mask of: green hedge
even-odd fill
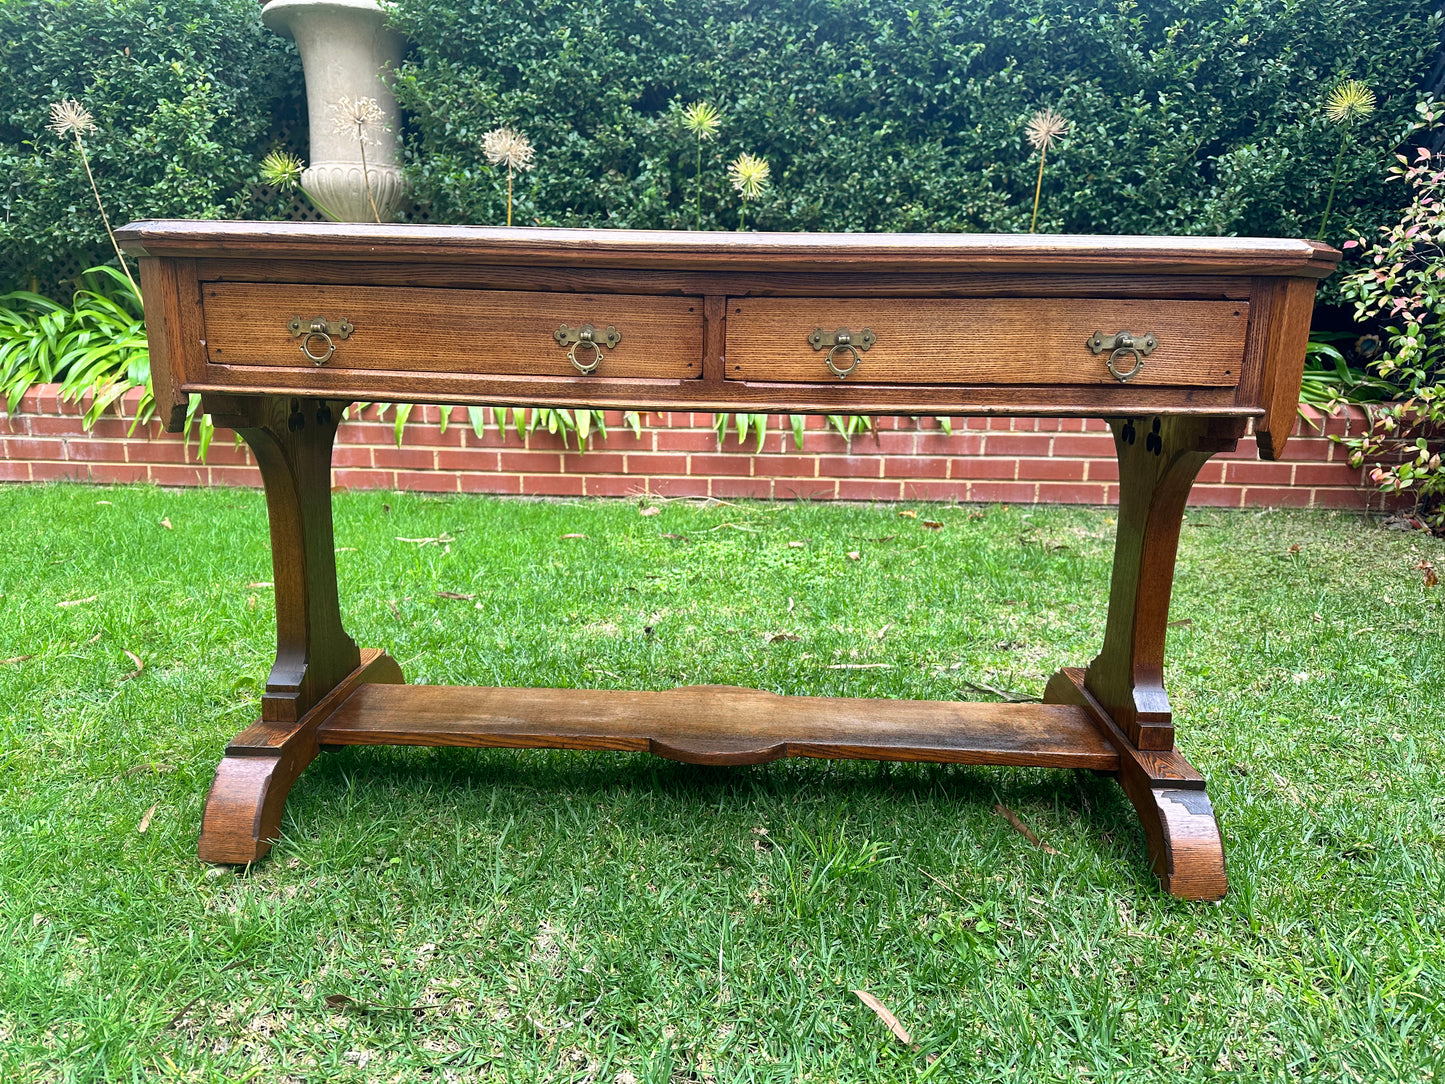
[[[929,0],[799,0],[782,4],[742,0],[475,0],[438,5],[429,0],[396,0],[394,20],[413,44],[396,84],[409,117],[409,170],[417,194],[440,220],[498,224],[505,219],[505,178],[483,164],[482,133],[504,122],[524,129],[537,145],[537,168],[521,180],[517,220],[542,224],[682,228],[692,225],[693,145],[678,134],[673,109],[702,98],[724,107],[726,124],[709,153],[704,225],[732,229],[738,210],[721,168],[741,150],[762,154],[772,164],[773,193],[747,214],[750,227],[787,230],[1026,231],[1037,168],[1022,128],[1035,109],[1051,105],[1073,121],[1073,133],[1049,161],[1039,230],[1069,232],[1311,235],[1318,227],[1340,137],[1319,111],[1325,92],[1346,76],[1365,81],[1381,99],[1345,165],[1329,239],[1385,222],[1405,197],[1381,181],[1381,165],[1411,117],[1438,38],[1431,4],[1413,0],[1163,0],[1022,0],[944,4]]]
[[[292,43],[261,27],[257,0],[0,0],[0,288],[37,281],[43,289],[55,289],[60,276],[114,258],[74,145],[45,130],[50,103],[69,97],[83,101],[101,127],[85,143],[112,222],[152,216],[217,217],[257,211],[250,201],[258,158],[273,140],[276,123],[300,115],[301,73]]]

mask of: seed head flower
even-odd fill
[[[334,116],[334,133],[340,135],[353,134],[363,145],[377,142],[372,132],[389,131],[389,126],[385,122],[385,116],[376,99],[371,97],[360,97],[354,100],[343,95],[337,102],[329,107]]]
[[[66,99],[50,105],[50,122],[46,127],[62,138],[70,134],[83,135],[98,130],[90,112],[78,101],[73,99]]]
[[[1055,141],[1067,133],[1068,125],[1065,119],[1051,109],[1044,109],[1035,113],[1026,126],[1027,139],[1034,148],[1045,153],[1053,147]]]
[[[1337,124],[1348,124],[1373,112],[1376,104],[1376,98],[1372,90],[1361,82],[1351,79],[1338,86],[1329,93],[1326,99],[1324,109],[1326,118],[1331,122]]]
[[[46,127],[62,139],[69,135],[74,135],[77,151],[96,200],[102,222],[115,250],[118,261],[137,298],[141,297],[141,291],[130,271],[111,226],[86,154],[82,136],[98,130],[93,118],[80,102],[74,99],[65,99],[50,106],[50,122]]]
[[[300,158],[290,152],[282,151],[273,151],[265,156],[260,165],[260,176],[264,184],[283,189],[294,188],[300,181],[304,166]]]
[[[535,152],[530,140],[523,134],[507,127],[501,127],[486,133],[483,139],[483,149],[487,159],[492,165],[508,167],[509,172],[513,170],[525,171],[532,168],[532,160]]]
[[[770,168],[766,160],[745,152],[737,157],[728,167],[728,173],[733,186],[745,200],[754,200],[759,199],[769,184]]]
[[[698,101],[682,109],[681,119],[684,129],[703,141],[712,139],[719,131],[722,119],[722,113],[718,108],[704,101]]]
[[[1374,111],[1376,103],[1375,95],[1366,85],[1352,78],[1336,87],[1327,95],[1324,105],[1324,114],[1327,120],[1341,128],[1341,138],[1329,191],[1317,236],[1323,238],[1328,224],[1353,122]]]

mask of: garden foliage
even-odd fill
[[[774,187],[747,213],[750,226],[781,230],[1026,231],[1038,168],[1024,128],[1038,108],[1054,108],[1069,121],[1070,133],[1050,155],[1038,227],[1041,232],[1240,234],[1307,236],[1320,225],[1340,137],[1320,109],[1327,92],[1350,76],[1376,92],[1380,107],[1352,133],[1330,235],[1337,241],[1386,219],[1398,208],[1377,167],[1406,127],[1437,43],[1433,7],[1415,0],[1185,0],[1144,4],[1115,0],[993,0],[965,5],[922,0],[641,0],[623,5],[606,0],[397,0],[393,19],[413,45],[395,84],[409,119],[409,170],[417,195],[432,206],[434,220],[498,224],[505,216],[506,178],[482,161],[482,136],[500,123],[526,130],[537,145],[537,167],[518,191],[517,221],[526,224],[692,228],[696,143],[680,127],[682,109],[704,99],[721,107],[725,122],[706,152],[703,228],[732,228],[740,210],[721,165],[748,151],[769,161]]]
[[[1445,431],[1445,156],[1420,145],[1412,154],[1402,154],[1389,174],[1407,185],[1411,201],[1397,223],[1381,228],[1373,239],[1347,242],[1352,249],[1363,242],[1364,265],[1342,280],[1342,294],[1355,302],[1356,319],[1381,321],[1385,326],[1384,350],[1374,367],[1402,391],[1404,398],[1373,411],[1371,430],[1363,437],[1349,440],[1352,466],[1377,458],[1370,477],[1385,491],[1415,491],[1432,526],[1445,529],[1445,471],[1438,437]],[[1432,104],[1421,107],[1426,126],[1433,127],[1445,119],[1445,106]]]
[[[73,142],[45,130],[50,103],[77,98],[94,114],[100,129],[85,139],[106,209],[116,223],[144,217],[227,217],[263,215],[267,209],[252,202],[258,162],[281,127],[300,114],[300,66],[291,43],[261,26],[256,0],[0,0],[0,201],[0,288],[35,285],[59,296],[58,279],[113,257]]]

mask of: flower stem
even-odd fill
[[[103,223],[117,255],[123,272],[130,283],[137,297],[141,297],[141,291],[130,271],[116,239],[108,219],[78,131],[75,136],[77,147],[88,179],[96,199]]]
[[[358,127],[358,138],[361,156],[364,187],[376,222],[380,224],[379,212],[372,191],[369,180],[369,174],[365,154],[365,137]]]
[[[513,171],[509,165],[508,180],[507,213],[507,218],[506,223],[509,228],[512,224],[513,182]]]
[[[702,221],[702,138],[700,134],[697,139],[696,193],[696,227],[700,232]]]
[[[1330,215],[1345,152],[1349,132],[1347,127],[1342,133],[1341,141],[1336,161],[1329,193],[1319,229],[1317,233],[1317,238],[1323,240],[1326,226]]]
[[[1040,161],[1036,186],[1036,190],[1030,229],[1030,233],[1035,233],[1041,191],[1041,187],[1047,148],[1043,147],[1040,153]]]
[[[745,220],[746,202],[740,204],[739,213],[739,231],[743,231],[745,228]]]

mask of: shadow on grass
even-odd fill
[[[756,818],[761,812],[795,827],[862,820],[878,824],[912,820],[920,806],[956,808],[959,824],[988,824],[1001,803],[1031,823],[1044,812],[1069,831],[1068,849],[1093,851],[1093,859],[1126,868],[1130,879],[1157,890],[1137,815],[1112,776],[1087,770],[786,758],[763,765],[718,767],[681,763],[642,753],[593,753],[540,749],[519,750],[350,746],[328,749],[307,770],[292,792],[291,805],[310,831],[346,833],[351,816],[372,816],[371,802],[401,817],[440,797],[450,814],[482,822],[495,817],[493,794],[507,791],[509,813],[523,805],[533,817],[564,811],[572,818],[581,802],[593,813],[603,806],[656,836],[660,824],[682,831],[720,815]]]

